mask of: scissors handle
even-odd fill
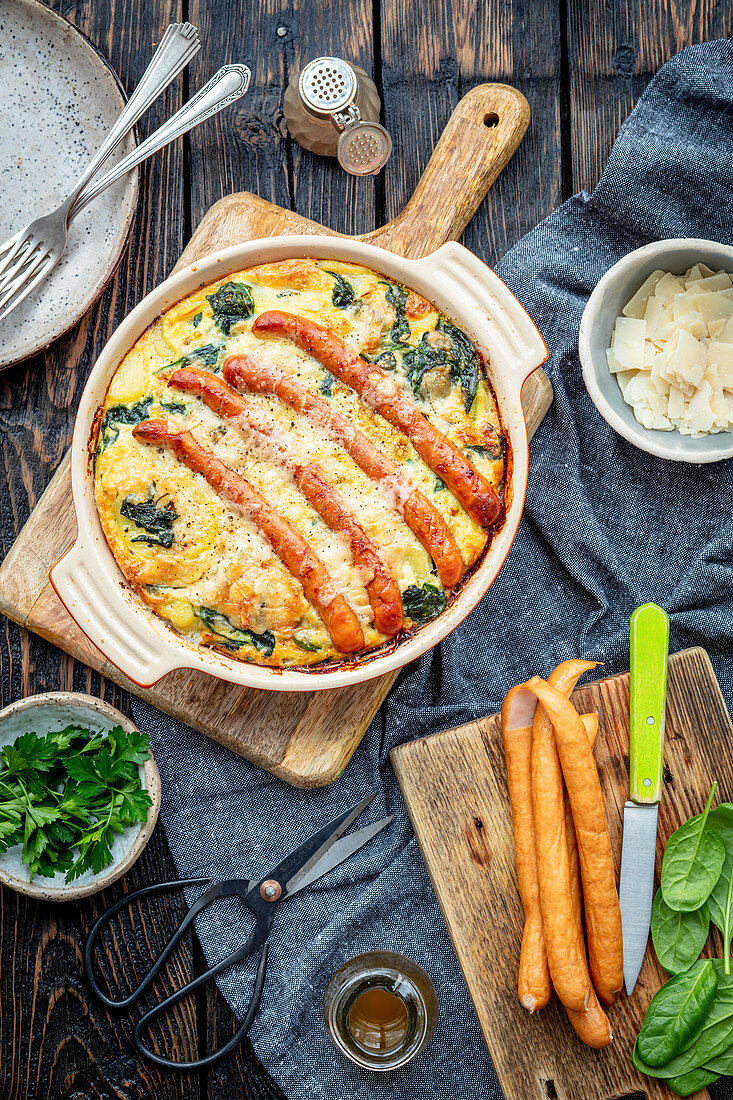
[[[205,891],[194,904],[149,971],[136,988],[127,996],[121,999],[113,999],[100,988],[94,973],[92,956],[95,944],[100,931],[119,910],[137,899],[150,894],[173,889],[206,884],[210,879],[174,880],[145,887],[125,895],[102,914],[91,929],[84,948],[84,964],[87,978],[95,994],[110,1009],[122,1009],[136,1002],[149,986],[167,960],[186,931],[202,908],[215,898],[209,896],[215,888]]]
[[[217,1062],[231,1052],[243,1039],[250,1027],[258,1011],[265,981],[268,952],[269,929],[258,924],[244,946],[169,996],[142,1016],[137,1023],[134,1031],[133,1042],[139,1053],[150,1061],[163,1068],[186,1071],[207,1067]],[[257,947],[261,948],[260,956],[251,999],[243,1021],[229,1041],[224,1045],[205,1057],[186,1062],[165,1058],[146,1046],[141,1037],[142,1033],[155,1018],[224,970],[240,961]]]

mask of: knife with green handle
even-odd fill
[[[648,603],[636,609],[630,622],[630,799],[624,806],[623,838],[619,894],[623,935],[624,980],[627,994],[632,992],[641,968],[649,933],[654,880],[658,804],[661,797],[669,627],[668,615],[654,603]]]

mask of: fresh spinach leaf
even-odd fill
[[[726,934],[726,910],[729,914],[729,924],[731,908],[728,899],[733,878],[733,803],[721,803],[710,812],[707,827],[718,835],[724,844],[726,853],[722,871],[708,899],[708,905],[712,921],[724,937],[726,954],[728,955],[733,928]]]
[[[711,1084],[719,1078],[720,1074],[711,1071],[706,1067],[701,1067],[679,1077],[668,1079],[666,1083],[671,1090],[681,1097],[687,1097]]]
[[[249,317],[253,314],[255,306],[251,288],[244,284],[229,281],[223,284],[215,294],[206,296],[212,308],[214,321],[227,338],[234,324]]]
[[[171,502],[161,508],[151,493],[146,501],[136,501],[130,496],[126,497],[120,508],[120,514],[147,533],[128,539],[133,543],[144,543],[170,548],[174,542],[173,523],[178,517]]]
[[[351,283],[340,274],[336,272],[328,270],[327,272],[335,281],[335,285],[332,292],[332,300],[334,307],[344,310],[353,305],[355,298],[355,292]]]
[[[478,355],[470,341],[462,332],[449,322],[441,318],[436,325],[436,331],[440,331],[450,341],[447,349],[435,348],[431,342],[432,332],[425,332],[416,346],[410,348],[403,353],[402,363],[407,373],[408,380],[415,395],[419,397],[424,375],[431,370],[443,366],[447,366],[449,378],[453,384],[459,384],[463,392],[465,411],[469,411],[474,401],[481,373]]]
[[[710,895],[720,876],[725,859],[725,846],[717,833],[707,828],[708,818],[717,783],[714,783],[703,813],[688,820],[668,839],[664,853],[661,875],[661,887],[663,898],[669,907],[678,911],[690,911],[700,908]]]
[[[435,617],[443,611],[446,605],[446,599],[444,591],[429,582],[424,582],[421,587],[414,585],[408,586],[402,594],[402,599],[404,614],[415,622],[426,621]]]
[[[677,975],[664,984],[652,998],[636,1043],[638,1054],[645,1063],[654,1067],[663,1066],[691,1046],[701,1033],[710,1012],[718,986],[718,979],[714,970],[712,960],[707,960],[688,972]]]
[[[308,652],[316,652],[320,651],[321,647],[319,644],[306,636],[300,635],[302,636],[293,635],[293,642],[301,649]]]
[[[332,396],[332,389],[334,380],[334,376],[330,374],[330,372],[326,371],[325,376],[319,388],[320,392],[323,396],[330,397]]]
[[[213,367],[217,370],[219,357],[224,345],[204,344],[176,360],[155,371],[156,375],[166,371],[170,371],[199,363],[206,367]]]
[[[435,477],[434,491],[440,491],[446,488],[445,482],[441,479],[439,477]]]
[[[657,957],[662,966],[671,974],[678,974],[688,970],[698,958],[708,937],[710,917],[706,903],[700,909],[689,912],[680,912],[670,909],[664,900],[661,890],[657,890],[653,901],[651,915],[651,935]]]
[[[729,1048],[714,1058],[712,1058],[706,1063],[704,1068],[723,1076],[733,1076],[733,1046]]]
[[[726,897],[723,915],[723,927],[722,931],[724,942],[724,967],[726,975],[730,975],[731,971],[730,962],[730,950],[731,936],[733,933],[733,875],[729,875],[727,885]]]
[[[392,372],[396,370],[397,366],[397,360],[395,354],[391,351],[382,351],[379,355],[371,356],[362,352],[362,358],[366,361],[380,366],[384,370]]]
[[[198,327],[204,314],[200,311],[193,317],[192,322],[194,328]]]
[[[643,1060],[638,1049],[638,1039],[633,1052],[633,1062],[637,1069],[649,1076],[668,1079],[679,1077],[707,1064],[725,1052],[733,1043],[733,979],[724,973],[722,960],[705,960],[711,963],[718,978],[718,988],[701,1032],[688,1048],[662,1066],[652,1066]],[[692,973],[671,979],[669,984]]]
[[[153,400],[152,396],[148,396],[132,405],[125,405],[121,404],[110,407],[105,414],[100,429],[98,448],[98,453],[100,453],[119,438],[119,425],[134,425],[148,418]]]
[[[217,644],[229,649],[236,650],[244,646],[252,646],[259,652],[268,657],[273,653],[276,642],[275,636],[270,630],[259,634],[247,629],[237,627],[222,613],[208,607],[199,607],[195,610],[197,616],[218,639]]]

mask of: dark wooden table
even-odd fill
[[[206,209],[224,194],[245,188],[344,232],[366,232],[393,216],[407,200],[454,105],[474,84],[491,79],[512,83],[524,92],[532,108],[532,123],[521,148],[468,229],[464,243],[490,264],[572,192],[595,186],[618,128],[652,75],[671,55],[691,43],[733,34],[733,7],[718,0],[638,0],[422,0],[419,4],[404,0],[293,0],[279,5],[248,0],[53,0],[52,6],[84,31],[110,60],[129,90],[137,81],[167,23],[188,18],[200,28],[204,46],[190,68],[145,118],[142,133],[149,133],[224,62],[246,61],[255,75],[246,98],[153,159],[143,170],[140,204],[129,246],[117,275],[85,320],[46,352],[0,376],[0,415],[2,548],[7,552],[70,442],[78,399],[95,357],[126,312],[167,275]],[[129,1042],[134,1015],[112,1016],[92,1000],[82,978],[81,947],[92,920],[122,890],[120,886],[81,904],[49,906],[0,889],[0,1098],[4,1100],[185,1099],[283,1096],[265,1077],[247,1046],[207,1074],[167,1074],[138,1060]],[[343,56],[372,72],[383,96],[386,123],[396,147],[385,175],[360,181],[345,176],[333,161],[315,157],[288,140],[281,102],[286,81],[312,57],[330,53]],[[119,691],[38,638],[0,621],[1,705],[39,691],[73,689],[99,694],[124,709],[129,704]],[[188,1059],[219,1045],[231,1034],[232,1016],[218,992],[200,994],[160,1026],[158,1040],[177,1056]],[[181,901],[169,899],[134,910],[106,965],[123,981],[133,982],[184,911]],[[161,827],[123,885],[129,889],[176,873]],[[180,951],[175,969],[157,987],[164,992],[203,963],[194,938]]]

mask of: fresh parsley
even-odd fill
[[[145,821],[152,803],[148,792],[142,788],[138,766],[149,758],[149,738],[137,731],[127,732],[119,725],[108,731],[96,731],[74,725],[40,736],[34,732],[26,732],[0,750],[0,853],[22,844],[22,858],[31,876],[51,877],[62,871],[68,883],[90,869],[97,874],[112,862],[113,837],[130,826]]]

